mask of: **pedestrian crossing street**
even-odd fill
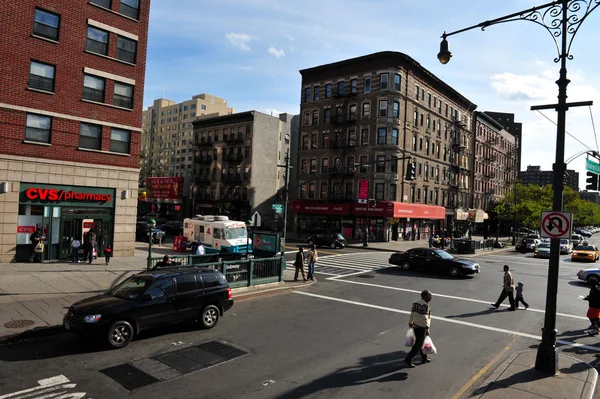
[[[356,274],[362,272],[367,272],[391,266],[388,261],[392,252],[368,251],[370,252],[356,252],[338,255],[320,256],[318,261],[315,266],[315,274],[320,274],[332,276],[340,276],[352,274]],[[293,259],[286,262],[286,268],[290,270],[295,270]],[[307,270],[306,264],[304,269]]]

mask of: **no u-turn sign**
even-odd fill
[[[564,238],[569,239],[571,238],[572,224],[572,212],[542,212],[541,223],[541,237],[556,239],[560,239]]]

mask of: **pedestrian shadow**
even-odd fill
[[[558,337],[558,338],[565,337],[571,337],[584,336],[588,336],[590,335],[586,333],[587,329],[579,329],[577,330],[573,330],[565,331],[559,334]]]
[[[328,396],[327,391],[340,388],[357,386],[366,384],[405,381],[408,377],[407,373],[398,369],[406,366],[403,360],[407,354],[401,351],[363,357],[354,365],[338,369],[331,373],[300,386],[278,396],[279,399],[289,399],[304,398],[311,395],[319,393],[323,397]]]
[[[465,313],[463,314],[446,316],[446,318],[464,318],[473,317],[490,314],[498,311],[498,310],[494,308],[491,308],[477,312]]]
[[[537,371],[532,368],[530,368],[517,373],[507,378],[490,382],[490,383],[480,387],[473,392],[470,396],[472,397],[488,393],[498,389],[503,389],[519,384],[526,384],[548,378],[553,378],[555,377]]]
[[[587,283],[583,281],[579,280],[572,280],[568,282],[568,284],[574,286],[589,289],[590,287],[591,286]]]

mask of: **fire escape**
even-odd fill
[[[468,208],[469,205],[467,199],[468,189],[463,182],[468,181],[470,172],[468,166],[463,162],[465,158],[466,144],[468,137],[467,132],[463,130],[466,128],[466,124],[460,121],[455,119],[452,126],[453,132],[451,144],[452,151],[450,160],[451,162],[450,170],[449,191],[450,197],[449,206],[455,208]]]
[[[355,104],[353,110],[350,109],[350,100],[356,97],[357,93],[351,89],[347,94],[344,90],[335,92],[334,97],[336,100],[335,115],[332,120],[333,130],[333,140],[330,141],[330,146],[333,157],[333,170],[330,176],[328,185],[329,191],[329,199],[333,200],[337,200],[341,199],[340,191],[346,180],[353,180],[357,169],[354,166],[355,161],[350,165],[345,164],[345,160],[355,152],[356,140],[357,134],[355,129],[357,117],[357,107]]]

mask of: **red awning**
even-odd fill
[[[351,203],[321,203],[316,201],[306,200],[293,200],[290,205],[290,208],[293,213],[306,214],[333,215],[341,215],[343,216],[350,215],[351,207]]]
[[[445,207],[420,204],[412,204],[389,201],[376,201],[376,206],[370,206],[369,211],[369,216],[377,216],[389,218],[405,218],[428,219],[446,219]],[[367,205],[354,202],[353,205],[352,214],[358,216],[366,216]]]

